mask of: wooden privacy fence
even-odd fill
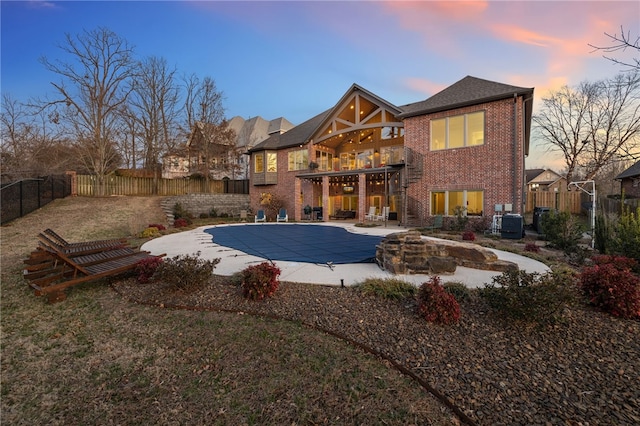
[[[218,180],[190,179],[160,179],[109,175],[105,179],[103,196],[116,195],[142,196],[151,195],[172,196],[193,193],[248,193],[248,186],[247,181]],[[77,175],[77,193],[81,196],[94,196],[98,194],[96,176],[90,175]]]
[[[584,197],[582,191],[576,191],[561,191],[557,192],[545,191],[530,191],[526,192],[526,196],[525,213],[532,213],[535,207],[548,207],[560,211],[566,211],[575,214],[580,214],[582,211],[581,203],[590,201],[588,196]]]

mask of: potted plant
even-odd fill
[[[311,219],[310,218],[312,212],[312,208],[311,206],[307,204],[308,205],[304,206],[303,211],[307,218],[307,219]]]

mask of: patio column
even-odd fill
[[[358,175],[358,219],[360,223],[365,221],[364,217],[367,212],[366,204],[367,200],[366,195],[367,197],[367,185],[366,174],[362,173]]]
[[[329,216],[330,214],[329,210],[330,198],[329,200],[330,192],[330,185],[329,176],[326,175],[322,177],[322,206],[323,210],[322,215],[322,221],[328,221]]]
[[[294,221],[301,221],[302,217],[302,212],[301,179],[295,177],[294,188]]]

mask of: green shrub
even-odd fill
[[[217,210],[216,209],[212,207],[209,212],[208,216],[212,218],[217,218],[218,216]]]
[[[181,203],[177,203],[174,205],[173,212],[174,220],[179,219],[184,219],[190,224],[193,217],[192,213],[186,210],[182,207]]]
[[[545,215],[544,219],[541,223],[543,232],[550,245],[567,253],[573,252],[578,248],[578,243],[582,237],[583,227],[576,217],[567,212],[558,212],[551,210]]]
[[[480,295],[488,304],[493,311],[500,317],[521,321],[527,323],[551,324],[559,320],[564,309],[575,300],[575,288],[571,274],[555,272],[543,274],[535,273],[528,273],[523,270],[519,271],[508,271],[493,278],[492,283],[486,284],[484,288],[480,289]]]
[[[365,294],[377,296],[389,299],[398,300],[414,296],[417,290],[415,286],[400,279],[389,278],[385,279],[377,278],[368,278],[357,287]]]
[[[145,229],[145,230],[141,232],[140,237],[143,238],[155,238],[161,236],[159,229],[155,227],[149,227]]]
[[[460,231],[465,229],[469,221],[469,217],[465,214],[467,210],[466,207],[459,206],[455,206],[453,211],[455,218],[455,220],[452,225],[453,230]]]
[[[154,275],[154,279],[164,282],[174,287],[174,289],[182,291],[189,291],[201,289],[210,281],[215,266],[220,262],[219,258],[211,260],[206,260],[200,257],[200,251],[193,255],[179,255],[164,261],[157,269]]]
[[[615,237],[612,242],[612,250],[617,254],[635,259],[640,262],[640,207],[638,207],[635,213],[628,208],[624,208],[622,213],[615,228]]]
[[[419,313],[429,322],[433,322],[439,324],[449,324],[458,323],[460,316],[460,307],[454,296],[446,291],[441,284],[439,276],[433,276],[429,281],[422,284],[417,293],[418,307]]]
[[[257,265],[249,266],[242,271],[242,282],[241,286],[245,297],[252,300],[261,300],[274,294],[279,286],[278,277],[282,271],[272,263],[264,262]]]
[[[614,235],[613,234],[613,230],[606,215],[602,214],[598,214],[595,219],[594,242],[594,248],[602,254],[606,254],[610,251],[610,247],[612,243]]]
[[[156,271],[159,266],[163,263],[163,258],[154,256],[152,257],[148,257],[137,262],[135,269],[136,278],[139,283],[143,284],[151,282]]]
[[[638,264],[635,260],[625,257],[601,255],[593,258],[595,265],[584,269],[580,275],[580,286],[589,303],[601,310],[614,316],[629,319],[640,318],[640,278],[631,271]]]
[[[453,282],[446,282],[443,286],[445,290],[450,294],[454,296],[457,302],[460,303],[466,301],[470,299],[470,291],[468,287],[464,283],[460,282],[456,282],[452,281]]]

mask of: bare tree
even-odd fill
[[[29,177],[35,177],[47,174],[64,172],[70,167],[74,167],[74,156],[71,149],[59,134],[55,133],[51,122],[57,120],[57,116],[53,113],[49,114],[45,111],[36,109],[13,99],[10,94],[4,93],[2,97],[2,110],[0,114],[1,133],[1,141],[0,150],[2,165],[2,175],[10,179],[17,179]]]
[[[139,127],[144,149],[143,155],[144,167],[148,170],[154,170],[154,189],[157,190],[157,185],[161,154],[175,145],[179,95],[175,77],[175,69],[169,69],[165,59],[156,57],[150,57],[138,64],[138,75],[134,82],[134,91],[130,99],[130,104]]]
[[[630,61],[623,59],[618,59],[607,55],[603,55],[604,58],[614,63],[627,67],[631,70],[640,71],[640,57],[638,56],[640,53],[640,36],[636,36],[634,41],[629,31],[625,32],[622,25],[620,28],[620,35],[604,33],[610,40],[612,44],[609,46],[597,46],[590,44],[588,45],[596,51],[601,51],[607,53],[625,52],[627,49],[631,50],[632,54],[636,53],[634,57],[630,58]]]
[[[622,73],[613,78],[596,82],[583,82],[575,88],[565,86],[541,100],[543,104],[540,112],[533,117],[537,133],[550,150],[561,151],[567,170],[567,178],[570,183],[577,169],[584,169],[586,179],[590,179],[597,174],[600,169],[614,159],[637,152],[640,133],[640,73]]]
[[[46,69],[56,74],[61,78],[61,82],[51,82],[57,93],[57,99],[46,102],[45,106],[59,108],[60,116],[67,126],[71,136],[75,141],[78,153],[89,170],[96,174],[97,182],[96,195],[104,195],[105,176],[119,164],[120,156],[115,141],[117,120],[131,90],[129,79],[134,76],[133,61],[133,49],[125,40],[106,28],[100,28],[90,31],[86,31],[74,37],[66,33],[66,43],[59,46],[61,50],[69,56],[69,62],[58,61],[52,62],[45,58],[40,59]]]

